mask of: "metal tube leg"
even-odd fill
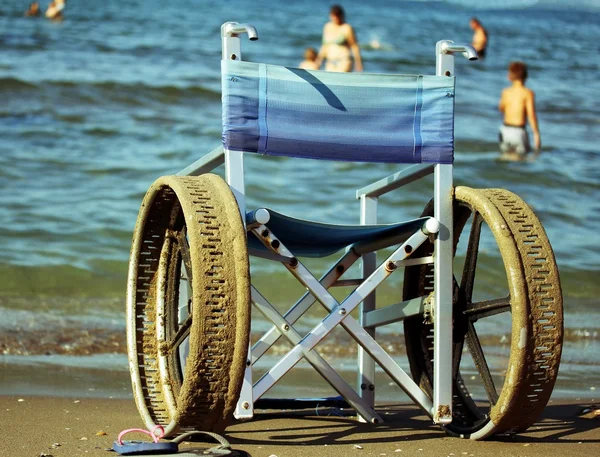
[[[362,399],[372,408],[374,408],[375,402],[375,372],[376,366],[375,362],[364,349],[363,347],[359,345],[358,352],[358,365],[359,369],[358,378],[358,391]],[[361,210],[360,221],[361,225],[377,224],[377,198],[368,197],[363,195],[360,200]],[[364,326],[365,314],[370,311],[373,311],[376,307],[376,291],[374,291],[360,304],[359,313],[360,324]],[[376,269],[376,253],[369,253],[362,256],[362,272],[363,278],[369,277]],[[375,338],[375,328],[365,329],[371,337]],[[359,421],[364,422],[368,420],[359,414]]]
[[[453,246],[452,165],[436,165],[434,176],[435,185],[434,216],[440,223],[440,230],[434,244],[434,355],[433,416],[434,422],[441,424],[449,424],[452,420],[452,328],[453,284]]]
[[[250,361],[251,353],[251,345],[249,349],[245,372],[239,399],[234,412],[234,417],[239,420],[248,419],[253,419],[253,391],[252,370],[252,366]]]

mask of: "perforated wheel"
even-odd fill
[[[161,177],[151,186],[142,203],[135,230],[130,258],[127,300],[127,323],[128,353],[134,396],[139,411],[148,429],[157,424],[165,426],[167,435],[190,429],[220,432],[226,427],[232,416],[242,384],[248,349],[250,325],[250,284],[246,234],[235,198],[228,186],[219,176],[209,174],[196,177]]]
[[[473,439],[482,439],[496,433],[524,431],[536,421],[549,399],[557,376],[562,347],[563,327],[562,292],[553,252],[542,225],[531,209],[516,194],[500,189],[476,189],[456,187],[454,204],[455,282],[453,314],[453,422],[445,428],[451,434]],[[432,394],[433,371],[433,326],[420,317],[405,320],[405,339],[412,375],[428,395]],[[405,272],[404,300],[429,294],[433,289],[433,266],[408,267]],[[421,254],[431,254],[434,246],[429,243],[421,246]],[[422,215],[433,215],[433,205],[431,201]]]

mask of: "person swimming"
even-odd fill
[[[329,71],[344,72],[348,72],[352,71],[354,58],[354,70],[359,72],[363,70],[362,61],[358,44],[354,30],[351,25],[345,22],[345,14],[343,8],[339,5],[333,5],[330,10],[330,21],[323,27],[323,34],[322,45],[318,55],[316,62],[319,68],[324,59],[325,63],[325,70]]]

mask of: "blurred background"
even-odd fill
[[[143,0],[68,1],[63,22],[23,17],[28,2],[5,0],[0,11],[0,393],[34,393],[130,396],[124,341],[124,306],[127,260],[138,207],[147,188],[158,176],[175,173],[220,144],[220,24],[229,20],[252,23],[259,30],[259,42],[243,41],[243,59],[297,67],[307,45],[318,49],[331,2],[308,0],[302,2]],[[356,29],[366,72],[434,74],[435,66],[434,44],[441,39],[470,42],[469,18],[477,16],[490,34],[487,59],[473,63],[457,58],[455,182],[459,185],[508,188],[530,203],[544,224],[558,260],[565,299],[566,348],[555,397],[592,398],[600,382],[597,353],[600,349],[600,235],[600,173],[598,137],[600,122],[600,2],[595,0],[553,1],[505,1],[493,9],[483,1],[345,1],[346,19]],[[398,170],[398,166],[251,158],[247,161],[249,204],[269,206],[295,216],[340,223],[358,223],[359,211],[355,189]],[[502,88],[508,85],[506,70],[510,60],[524,60],[529,66],[528,86],[535,91],[543,147],[540,159],[532,163],[498,163],[497,131],[502,119],[496,108]],[[381,201],[380,218],[384,223],[417,216],[430,197],[426,182],[389,195]],[[252,270],[260,284],[275,283],[267,294],[283,304],[292,303],[301,291],[284,269],[257,262]],[[503,288],[501,273],[482,278],[482,295]],[[400,300],[401,278],[386,285],[382,299]],[[503,273],[499,256],[489,244],[483,263]],[[501,351],[505,327],[486,329]],[[382,397],[395,399],[400,390],[391,387]],[[401,346],[401,336],[392,330],[388,339]],[[318,271],[326,264],[311,262]]]

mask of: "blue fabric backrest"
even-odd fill
[[[340,73],[313,71],[241,61],[222,60],[223,147],[233,150],[262,154],[342,161],[405,163],[452,163],[454,146],[454,89],[455,79],[451,77]]]

